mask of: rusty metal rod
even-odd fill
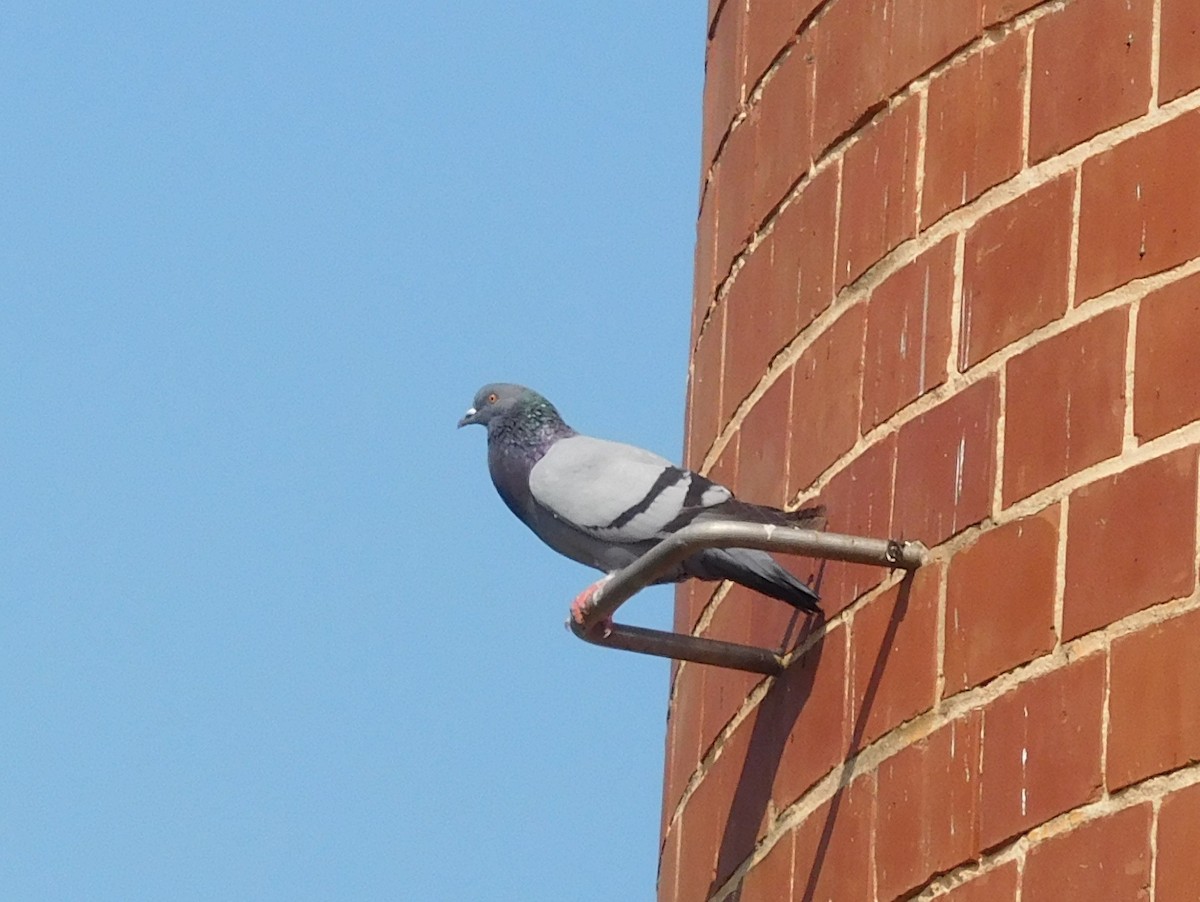
[[[622,604],[684,559],[705,548],[748,548],[911,570],[923,564],[927,550],[922,543],[859,537],[799,528],[742,522],[715,521],[691,525],[660,543],[632,563],[612,574],[598,586],[583,612],[583,623],[570,618],[567,624],[577,636],[593,644],[647,654],[766,674],[778,674],[784,668],[781,656],[772,650],[689,635],[612,623],[605,626]]]
[[[590,633],[583,635],[572,620],[572,629],[585,640],[600,646],[673,659],[685,660],[768,675],[776,675],[783,671],[782,657],[772,650],[689,635],[615,623],[605,630],[600,626],[593,627]]]

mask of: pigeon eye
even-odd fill
[[[495,403],[498,399],[498,395],[493,392],[488,395],[486,399],[488,403]]]

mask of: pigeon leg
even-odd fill
[[[580,593],[571,605],[571,617],[579,624],[583,624],[587,613],[592,604],[592,600],[596,592],[612,578],[612,574],[607,574]],[[612,618],[605,618],[602,622],[595,624],[593,629],[599,630],[602,636],[607,636],[611,629],[612,623]]]

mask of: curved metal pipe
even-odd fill
[[[567,624],[577,637],[596,645],[765,674],[777,674],[783,670],[782,658],[772,650],[695,636],[612,623],[604,626],[627,600],[689,556],[705,548],[749,548],[909,570],[917,569],[925,560],[928,551],[922,543],[860,537],[800,528],[743,522],[713,521],[687,526],[611,576],[599,586],[584,609],[582,623],[570,617]]]

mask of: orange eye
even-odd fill
[[[498,399],[498,395],[495,393],[490,393],[487,398],[488,403],[495,403]]]

